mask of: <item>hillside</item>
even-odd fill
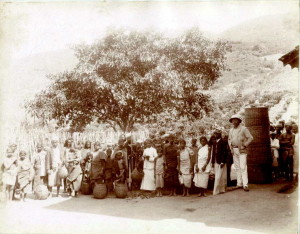
[[[283,53],[287,50],[293,49],[299,42],[299,14],[284,14],[282,15],[273,15],[257,18],[253,20],[247,21],[224,32],[220,36],[220,37],[228,40],[237,42],[250,43],[261,44],[268,48],[269,53]]]

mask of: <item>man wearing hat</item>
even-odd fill
[[[233,157],[234,165],[237,172],[237,187],[239,188],[243,187],[244,191],[249,191],[248,186],[247,162],[247,149],[246,149],[253,139],[253,137],[247,128],[241,125],[242,120],[240,116],[241,115],[234,115],[228,120],[232,123],[233,127],[230,129],[229,134],[228,141]]]

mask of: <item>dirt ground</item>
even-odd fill
[[[298,192],[286,193],[276,193],[285,183],[276,183],[271,185],[250,185],[250,192],[245,192],[241,189],[233,190],[221,195],[213,196],[208,192],[209,197],[200,198],[195,195],[188,197],[181,196],[143,199],[139,198],[116,199],[112,193],[106,199],[97,200],[89,196],[81,195],[77,198],[57,197],[42,201],[28,199],[25,203],[17,201],[1,206],[1,233],[120,233],[245,233],[297,233],[297,210]]]

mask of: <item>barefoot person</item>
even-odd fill
[[[47,180],[46,161],[47,151],[45,151],[42,144],[40,143],[38,143],[36,147],[37,147],[37,151],[34,154],[32,158],[31,162],[33,166],[35,171],[34,186],[34,191],[37,186],[41,184],[47,185]]]
[[[192,163],[193,151],[186,147],[186,141],[182,139],[180,141],[179,161],[179,180],[180,182],[183,186],[183,192],[182,196],[189,196],[189,190],[191,187],[192,178],[193,170]]]
[[[158,197],[162,197],[162,190],[164,186],[164,171],[165,161],[163,155],[162,157],[162,153],[158,153],[158,157],[155,158],[154,164],[154,168],[155,172],[154,171],[155,176],[156,190],[156,196]]]
[[[226,142],[221,138],[222,134],[221,131],[217,130],[214,134],[216,138],[215,153],[213,154],[212,161],[212,165],[214,169],[215,173],[215,179],[214,186],[213,195],[216,195],[220,193],[224,193],[226,191],[227,183],[227,170],[226,166],[227,158],[226,160],[227,152],[227,142]]]
[[[31,184],[33,177],[32,172],[33,174],[31,163],[29,159],[27,158],[26,153],[25,151],[21,150],[19,154],[18,169],[17,181],[16,190],[17,193],[20,193],[21,200],[25,201],[26,195],[32,191],[31,188],[32,188]]]
[[[286,129],[286,133],[283,133],[280,138],[279,140],[280,142],[280,146],[282,154],[282,158],[283,168],[284,175],[287,180],[292,181],[293,179],[293,168],[294,158],[293,160],[294,151],[293,146],[295,142],[295,136],[292,132],[292,125],[289,123],[287,123],[285,129]]]
[[[169,143],[165,146],[163,154],[164,154],[166,162],[165,179],[166,184],[168,184],[169,189],[170,187],[170,192],[169,196],[176,196],[176,187],[178,184],[178,172],[177,168],[178,164],[178,148],[176,144],[175,143],[175,139],[174,135],[170,135],[169,138]]]
[[[144,176],[142,180],[141,186],[141,190],[151,191],[155,191],[156,189],[156,187],[154,175],[154,161],[155,159],[158,155],[156,150],[152,145],[152,144],[151,140],[147,140],[145,144],[145,149],[143,155],[144,160],[144,164],[143,168]]]
[[[63,157],[63,152],[60,150],[59,145],[59,141],[57,137],[53,137],[51,142],[51,146],[47,153],[46,161],[46,165],[48,177],[48,188],[50,193],[50,197],[52,197],[52,189],[55,185],[57,188],[57,196],[59,196],[60,188],[61,184],[61,180],[58,174],[58,171],[61,166],[63,166],[64,162]]]
[[[211,160],[211,149],[208,145],[208,141],[206,137],[205,138],[204,136],[200,138],[200,142],[201,146],[198,152],[198,157],[196,158],[195,171],[195,175],[193,181],[195,182],[195,186],[199,188],[200,188],[200,190],[199,197],[204,196],[205,198],[205,190],[207,189],[209,177],[209,173],[211,169],[210,158]]]
[[[17,175],[18,169],[18,163],[17,156],[16,158],[12,149],[11,151],[10,147],[7,151],[6,156],[3,163],[3,171],[2,178],[3,186],[3,190],[5,193],[6,199],[8,199],[8,201],[11,201],[13,197],[13,193],[16,182]]]
[[[253,137],[247,128],[241,125],[242,120],[240,116],[238,115],[233,115],[230,119],[229,121],[231,122],[233,126],[230,130],[228,140],[229,145],[233,155],[233,159],[235,168],[237,172],[237,186],[238,188],[243,187],[244,191],[249,191],[248,184],[247,161],[247,151],[246,149],[253,139]]]

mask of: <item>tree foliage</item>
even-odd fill
[[[193,29],[180,36],[173,38],[167,38],[160,34],[151,32],[121,31],[113,31],[97,42],[91,45],[79,45],[74,48],[79,62],[75,69],[71,71],[49,76],[53,83],[44,91],[36,95],[35,99],[27,105],[29,111],[41,118],[57,119],[60,125],[70,124],[77,130],[83,130],[84,126],[95,120],[101,123],[108,123],[115,128],[119,128],[123,131],[130,131],[135,123],[143,123],[155,120],[156,116],[168,109],[175,110],[177,116],[187,116],[191,119],[203,117],[207,113],[211,111],[211,100],[209,96],[201,91],[209,88],[220,76],[225,67],[226,52],[230,50],[230,46],[226,42],[218,41],[211,41],[203,37],[199,30]]]

